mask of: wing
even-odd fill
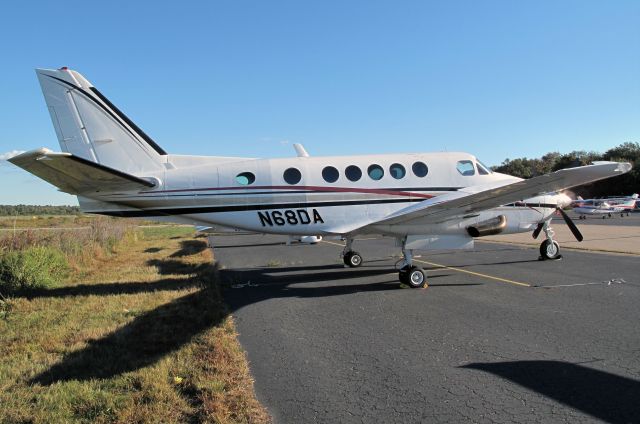
[[[62,191],[72,194],[90,195],[90,193],[138,190],[154,187],[155,183],[76,156],[69,153],[59,153],[43,148],[24,153],[9,159],[10,162],[41,178],[57,187]]]
[[[489,186],[481,186],[469,187],[459,191],[429,199],[399,211],[379,221],[366,225],[369,226],[403,224],[417,223],[424,224],[437,223],[474,214],[481,211],[527,199],[546,193],[554,192],[618,175],[628,172],[631,168],[630,163],[604,162],[597,162],[592,165],[561,170],[556,172],[512,183],[499,182]]]

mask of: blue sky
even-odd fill
[[[513,157],[536,157],[550,151],[605,150],[626,141],[640,141],[640,1],[327,1],[77,2],[40,2],[28,1],[6,3],[0,16],[1,67],[5,75],[0,82],[0,159],[9,152],[42,147],[59,148],[33,69],[68,66],[82,73],[169,153],[267,157],[294,155],[291,143],[302,142],[312,155],[459,150],[475,154],[491,166]],[[0,160],[0,203],[74,204],[76,199]]]

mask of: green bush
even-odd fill
[[[35,246],[22,250],[13,250],[7,251],[0,256],[0,292],[8,294],[36,289],[53,287],[59,284],[67,272],[68,264],[64,254],[59,250],[51,247],[41,246]]]

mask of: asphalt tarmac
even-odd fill
[[[345,269],[340,261],[341,241],[330,240],[313,245],[285,245],[283,237],[246,235],[212,236],[212,240],[226,299],[234,317],[242,345],[247,351],[258,397],[278,423],[324,422],[606,422],[617,423],[640,422],[640,257],[564,250],[560,261],[538,261],[538,248],[478,242],[474,251],[426,253],[415,261],[428,271],[428,289],[401,288],[393,269],[400,253],[391,239],[377,238],[355,242],[354,247],[366,260],[361,268]]]

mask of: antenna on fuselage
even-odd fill
[[[298,157],[309,157],[309,155],[308,153],[302,144],[296,143],[294,143],[293,146],[295,150]]]

